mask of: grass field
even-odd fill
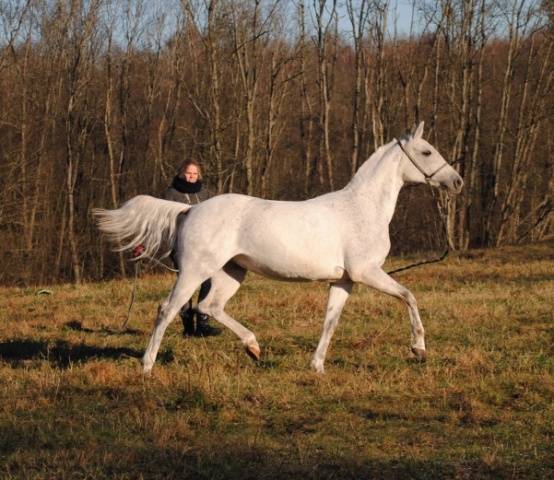
[[[155,310],[173,282],[172,274],[142,277],[128,333],[117,331],[125,317],[132,281],[113,281],[76,287],[68,285],[50,287],[52,294],[37,294],[39,289],[0,288],[0,479],[193,478],[197,479],[342,478],[416,479],[445,478],[554,478],[554,379],[553,375],[554,243],[543,244],[473,252],[401,274],[395,277],[416,295],[426,331],[428,359],[424,365],[411,360],[408,316],[403,304],[361,286],[355,286],[328,352],[325,375],[316,375],[308,367],[320,334],[326,302],[326,284],[285,284],[249,276],[227,310],[256,333],[264,355],[257,365],[246,356],[238,340],[228,331],[212,339],[183,339],[178,323],[170,325],[151,378],[142,377],[138,362],[148,338]]]

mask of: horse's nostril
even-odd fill
[[[458,188],[458,189],[462,187],[463,183],[464,182],[460,179],[456,179],[454,183],[455,187]]]

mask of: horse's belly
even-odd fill
[[[318,280],[333,281],[343,279],[347,276],[343,267],[338,265],[315,263],[307,261],[290,263],[283,261],[276,262],[269,260],[262,261],[247,255],[238,255],[232,259],[235,263],[248,270],[266,277],[278,280],[295,281],[314,281]]]

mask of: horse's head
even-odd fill
[[[402,170],[403,180],[409,183],[427,183],[432,186],[447,188],[450,192],[458,193],[462,190],[463,180],[453,167],[449,165],[439,152],[435,148],[422,138],[424,125],[422,121],[413,134],[409,136],[404,143],[397,141],[397,143],[402,152],[401,166]]]

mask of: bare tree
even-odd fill
[[[56,22],[59,27],[57,32],[63,45],[63,52],[62,63],[65,74],[65,110],[64,114],[65,131],[66,177],[65,182],[67,201],[67,233],[70,249],[71,263],[74,281],[80,284],[82,275],[82,271],[79,242],[76,229],[77,216],[76,203],[76,191],[78,178],[86,144],[90,131],[92,118],[87,118],[86,108],[79,112],[80,102],[86,102],[86,88],[92,74],[91,65],[93,60],[91,56],[95,54],[93,41],[101,0],[94,0],[85,5],[73,2],[68,9],[64,4],[59,4],[56,14]]]
[[[268,195],[268,182],[276,148],[282,136],[286,123],[281,115],[284,102],[289,96],[290,83],[292,75],[287,68],[291,60],[285,42],[279,42],[271,46],[270,51],[270,69],[268,73],[269,78],[268,87],[268,104],[266,108],[265,149],[265,157],[261,160],[260,171],[261,182],[260,189],[260,194],[263,199]]]
[[[256,106],[258,98],[260,59],[260,39],[267,34],[262,27],[260,7],[261,0],[255,0],[251,9],[245,9],[239,4],[233,8],[233,27],[235,46],[235,53],[242,83],[246,116],[246,150],[244,156],[244,163],[246,174],[246,192],[250,195],[254,194],[256,186],[255,172],[256,152],[255,146],[257,131],[255,122]]]
[[[220,0],[204,0],[198,5],[189,0],[182,0],[182,4],[187,16],[190,32],[194,32],[195,37],[200,37],[208,63],[208,105],[203,104],[201,99],[203,95],[200,72],[196,72],[198,83],[189,87],[188,97],[195,109],[207,124],[210,134],[210,143],[209,154],[211,161],[215,165],[217,182],[216,188],[219,193],[224,192],[224,156],[222,135],[224,122],[222,104],[223,88],[222,90],[223,73],[222,69],[223,57],[220,38],[224,34],[220,24],[228,7]],[[202,59],[196,56],[193,61],[200,63]],[[189,40],[195,43],[196,39],[191,38],[189,32]]]
[[[371,51],[373,59],[371,67],[368,71],[365,83],[367,109],[368,107],[371,113],[366,117],[370,118],[372,135],[371,139],[368,138],[368,143],[372,140],[369,150],[374,150],[384,143],[385,139],[385,128],[386,122],[384,109],[385,111],[387,79],[387,71],[385,58],[386,40],[390,0],[375,0],[374,5],[373,19],[370,26],[371,38]]]
[[[304,0],[300,0],[298,6],[299,29],[300,33],[298,41],[299,73],[301,93],[300,104],[301,109],[300,124],[301,154],[304,167],[304,193],[307,197],[310,192],[310,185],[313,172],[315,170],[313,150],[313,139],[315,126],[314,119],[314,103],[311,97],[308,84],[310,76],[308,71],[307,62],[309,54],[306,32],[306,13]]]
[[[506,18],[508,33],[508,53],[503,82],[497,128],[497,139],[494,145],[493,162],[486,189],[492,193],[487,200],[487,206],[484,224],[485,244],[493,243],[496,236],[497,222],[497,207],[501,194],[501,174],[504,163],[505,139],[507,134],[511,103],[513,98],[514,76],[515,61],[521,47],[522,39],[529,24],[524,18],[527,1],[523,0],[513,0],[502,13]]]
[[[355,69],[353,98],[352,107],[352,144],[351,167],[351,175],[354,175],[360,162],[360,137],[364,122],[362,117],[364,110],[362,107],[364,100],[362,96],[364,92],[363,89],[364,74],[367,68],[365,55],[364,42],[365,41],[368,27],[368,20],[371,13],[371,4],[370,0],[361,0],[358,5],[357,10],[353,0],[347,0],[346,5],[348,16],[352,29],[352,35],[354,46]]]
[[[500,209],[500,225],[496,245],[508,242],[513,242],[518,236],[518,227],[521,223],[522,205],[529,187],[528,181],[530,177],[531,167],[531,156],[536,144],[542,126],[547,116],[547,103],[543,100],[552,96],[554,83],[554,70],[552,66],[554,43],[551,38],[545,38],[537,31],[532,34],[527,46],[528,51],[523,82],[520,92],[517,123],[515,129],[515,151]]]
[[[332,74],[330,70],[334,67],[334,62],[330,62],[330,56],[329,51],[332,46],[336,47],[337,38],[336,27],[338,19],[337,14],[337,0],[314,0],[313,5],[315,16],[316,33],[315,40],[318,56],[318,61],[319,113],[318,124],[320,137],[319,144],[319,167],[324,158],[327,171],[328,184],[332,191],[335,187],[333,157],[331,152],[330,133],[331,94],[332,90],[331,77]],[[335,29],[333,32],[331,28]]]

